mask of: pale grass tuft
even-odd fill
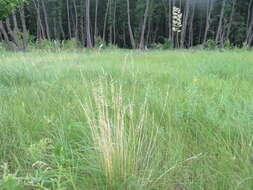
[[[147,102],[145,101],[142,106],[137,109],[132,103],[124,104],[121,86],[117,88],[114,83],[107,84],[101,83],[98,85],[94,85],[93,94],[86,103],[80,103],[85,113],[92,135],[93,142],[99,158],[99,164],[105,175],[108,186],[112,187],[117,181],[125,182],[134,177],[140,187],[144,187],[148,184],[152,175],[151,162],[156,140],[157,130],[155,125],[150,129],[146,128],[148,111],[147,113]]]

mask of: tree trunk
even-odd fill
[[[0,31],[0,42],[4,40],[2,35],[1,28]]]
[[[12,16],[14,28],[12,31],[10,25],[9,20],[9,18],[6,22],[8,26],[7,27],[12,37],[14,42],[16,45],[18,49],[19,50],[23,49],[21,47],[20,40],[22,39],[19,39],[19,33],[20,33],[17,22],[16,13],[15,11],[12,11]]]
[[[199,31],[198,39],[198,43],[201,44],[202,40],[202,30],[203,20],[203,16],[200,16],[200,21],[199,28],[198,32]]]
[[[136,48],[134,36],[132,31],[131,22],[130,9],[130,5],[129,0],[127,0],[127,7],[128,21],[128,27],[130,38],[131,44],[133,49],[135,49]]]
[[[153,40],[152,40],[154,44],[156,42],[157,38],[157,34],[159,29],[159,25],[157,23],[155,29],[154,33]]]
[[[150,0],[146,0],[146,6],[145,10],[143,23],[141,29],[141,34],[139,46],[140,49],[144,49],[145,48],[144,43],[145,34],[146,24],[148,16],[149,6]]]
[[[115,0],[114,2],[114,6],[113,21],[113,44],[117,43],[116,42],[116,18],[117,4],[117,0]]]
[[[233,20],[235,7],[236,3],[237,0],[233,0],[233,3],[231,12],[228,26],[226,36],[226,40],[229,40],[230,32],[231,32],[231,28]]]
[[[92,48],[91,32],[90,29],[90,0],[86,0],[86,28],[87,42],[87,46],[88,48]]]
[[[253,2],[253,0],[250,0],[248,8],[248,12],[247,16],[248,14],[247,19],[247,26],[246,24],[247,28],[249,27],[251,14],[253,14],[251,11],[251,7]]]
[[[95,20],[94,33],[94,37],[96,43],[96,39],[98,35],[98,29],[97,25],[98,15],[98,8],[99,0],[96,0],[96,4],[95,7],[96,5],[95,10]]]
[[[209,31],[210,23],[211,14],[213,10],[213,0],[209,0],[209,3],[207,9],[206,19],[206,23],[204,35],[203,44],[205,44],[207,39],[208,31]]]
[[[106,32],[107,20],[109,9],[110,4],[110,0],[107,1],[107,6],[104,20],[103,35],[103,39],[105,42],[106,38]]]
[[[162,0],[163,4],[163,6],[165,13],[165,34],[169,34],[168,35],[170,39],[170,30],[171,26],[170,25],[170,21],[169,21],[171,17],[170,16],[171,14],[169,9],[167,5],[168,1],[166,0]],[[170,5],[170,0],[169,2],[169,7]]]
[[[109,11],[109,22],[110,20],[109,25],[109,43],[112,44],[113,38],[112,40],[113,30],[113,26],[111,20],[112,22],[112,0],[110,0]]]
[[[23,47],[24,52],[27,48],[28,44],[27,33],[28,35],[26,24],[24,9],[24,4],[22,3],[20,7],[20,15],[22,27],[22,33]]]
[[[127,46],[126,39],[126,32],[123,28],[123,46],[126,47]]]
[[[77,7],[76,0],[73,0],[74,7],[75,13],[75,37],[77,41],[78,39],[78,18]]]
[[[148,26],[146,38],[146,42],[149,43],[150,41],[151,25],[152,23],[152,17],[151,15],[148,19]],[[151,7],[152,7],[152,6],[151,5]]]
[[[6,18],[6,22],[7,30],[13,41],[16,46],[16,47],[19,51],[21,49],[19,43],[19,41],[17,33],[11,29],[9,18]]]
[[[252,46],[251,45],[253,41],[253,34],[251,32],[251,34],[248,41],[248,46]]]
[[[69,1],[70,0],[67,0],[66,4],[67,2],[67,13],[68,27],[69,38],[72,38],[71,22],[70,17]]]
[[[34,5],[36,10],[37,16],[37,38],[38,40],[45,39],[44,27],[43,26],[41,21],[40,12],[40,4],[38,0],[38,2],[35,0],[33,0]]]
[[[62,19],[62,15],[61,10],[58,10],[59,24],[60,29],[61,33],[61,39],[65,40],[66,36],[65,38],[65,33],[63,27]]]
[[[215,38],[216,42],[217,44],[221,39],[222,29],[222,25],[224,16],[224,12],[226,3],[226,0],[223,0],[220,14],[219,23],[216,35],[216,40]]]
[[[18,24],[17,23],[16,12],[14,11],[12,11],[12,15],[14,28],[14,33],[15,31],[18,35],[19,31]]]
[[[186,10],[184,12],[183,24],[182,29],[181,35],[180,46],[182,48],[184,48],[185,40],[186,33],[188,21],[189,13],[190,4],[190,0],[186,0]]]
[[[252,32],[253,24],[253,14],[251,14],[251,20],[248,27],[246,34],[246,38],[245,41],[246,45],[250,46],[252,42],[253,35],[252,34],[253,30]],[[252,6],[252,10],[253,12],[253,8]]]
[[[85,6],[86,2],[87,1],[83,0],[80,2],[81,11],[80,16],[81,14],[80,22],[81,20],[80,27],[81,37],[81,41],[84,47],[86,44],[86,37],[85,32],[86,34],[85,30],[86,32],[85,23],[86,16],[85,13],[86,15],[85,10]]]
[[[0,30],[3,35],[5,41],[8,42],[9,42],[9,37],[6,30],[5,29],[3,22],[0,20]]]
[[[45,23],[46,27],[47,39],[50,40],[51,40],[51,38],[49,26],[48,21],[48,17],[45,5],[45,1],[44,3],[45,0],[40,1],[42,2],[42,8],[44,15]]]
[[[196,3],[196,1],[194,1],[193,5],[192,14],[190,20],[189,32],[188,47],[192,47],[193,45],[193,40],[194,42],[193,37],[193,25],[195,13]]]

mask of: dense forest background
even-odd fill
[[[10,9],[11,5],[11,0],[0,0],[0,41],[11,43],[18,49],[26,49],[29,43],[50,40],[61,41],[74,39],[84,46],[89,47],[98,46],[102,44],[112,45],[122,48],[139,48],[141,49],[154,47],[160,44],[167,44],[168,47],[184,48],[188,48],[199,45],[214,45],[219,47],[230,46],[235,46],[240,47],[252,45],[253,37],[253,0],[27,0],[14,9]],[[173,31],[173,6],[180,8],[182,15],[181,27],[180,32]]]

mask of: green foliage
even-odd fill
[[[5,42],[1,42],[0,47],[0,49],[7,51],[9,51],[13,52],[17,51],[17,47],[16,46],[13,42],[9,41],[11,42],[7,42],[3,41]]]
[[[252,160],[253,142],[252,135],[253,109],[252,90],[253,57],[252,52],[235,49],[221,53],[217,51],[199,51],[195,54],[191,51],[149,51],[145,52],[125,50],[104,51],[100,53],[93,51],[72,52],[60,49],[59,52],[36,50],[25,53],[0,52],[0,130],[0,190],[53,189],[78,189],[147,190],[180,189],[228,190],[233,189],[252,190]]]
[[[203,50],[204,48],[204,46],[202,45],[198,45],[194,46],[190,49],[197,50]]]
[[[27,35],[28,44],[32,46],[36,43],[36,36],[31,34],[32,33],[28,32]]]
[[[233,49],[234,47],[232,43],[231,44],[230,40],[225,40],[224,44],[224,48],[229,49]]]
[[[16,174],[11,174],[8,167],[7,163],[2,164],[4,165],[0,165],[0,189],[7,190],[23,190],[24,188],[24,187],[20,182],[17,177]]]
[[[219,20],[222,20],[224,37],[216,40],[223,45],[217,48],[223,48],[224,40],[228,35],[230,42],[235,46],[242,47],[246,39],[247,46],[253,46],[250,38],[252,28],[250,25],[250,17],[252,13],[250,4],[251,0],[225,1],[219,1],[215,0],[212,4],[204,1],[196,0],[192,8],[196,11],[189,11],[186,28],[183,28],[185,35],[184,43],[186,48],[190,44],[202,44],[204,38],[211,39],[216,39],[217,31],[219,24]],[[86,22],[85,22],[83,9],[85,0],[81,1],[51,0],[35,1],[30,0],[24,7],[24,14],[26,21],[27,28],[33,36],[40,35],[36,37],[39,40],[43,35],[53,40],[64,40],[72,38],[75,34],[82,45],[85,43],[84,31]],[[100,0],[98,1],[92,0],[90,8],[90,20],[91,28],[94,28],[96,18],[96,35],[102,36],[105,41],[101,39],[96,39],[94,44],[97,49],[102,44],[112,43],[110,39],[112,36],[118,47],[129,48],[131,45],[129,34],[127,10],[127,3],[123,0]],[[173,38],[172,25],[172,10],[169,10],[170,5],[168,0],[157,0],[156,3],[150,1],[148,12],[148,18],[145,29],[145,33],[146,39],[145,44],[149,47],[157,49],[171,49],[173,45],[176,41],[177,37]],[[144,13],[147,5],[145,0],[130,0],[130,10],[131,26],[135,42],[137,47],[140,40]],[[13,28],[12,18],[10,12],[16,9],[16,13],[19,29],[22,32],[21,20],[19,17],[21,12],[17,8],[20,2],[25,0],[0,0],[0,19],[3,19],[3,24],[6,29],[4,18],[10,15],[10,20],[11,28]],[[187,10],[187,1],[183,0],[179,5],[179,0],[174,2],[183,12]],[[35,8],[40,5],[41,11],[39,11],[41,15],[41,26],[37,24],[36,18],[38,13]],[[167,38],[176,39],[172,42],[160,41],[159,38]],[[209,19],[204,21],[208,15],[206,11],[211,10],[212,5],[212,13]],[[224,15],[221,12],[222,2],[226,2],[225,6]],[[95,15],[96,2],[99,2],[97,15]],[[208,49],[214,49],[215,45],[207,44]],[[38,30],[43,30],[43,34],[39,34]],[[43,10],[44,4],[46,9],[45,14]],[[77,28],[75,22],[76,18],[78,23]],[[66,21],[69,17],[70,22]],[[250,36],[246,37],[247,32]],[[231,11],[234,6],[235,10]],[[222,19],[218,18],[223,15]],[[158,44],[150,44],[155,42]],[[210,22],[207,25],[206,21]],[[180,35],[178,33],[180,42]],[[174,47],[178,46],[174,44]]]
[[[59,45],[59,43],[55,41],[51,41],[46,39],[45,39],[38,41],[36,44],[36,48],[46,50],[50,50],[54,49],[58,46],[59,49],[58,43]]]
[[[32,45],[30,45],[38,49],[45,50],[56,51],[60,51],[62,49],[69,50],[71,51],[76,50],[81,48],[81,45],[79,41],[74,38],[73,38],[69,40],[58,41],[60,40],[53,40],[51,41],[46,39],[38,41],[36,44]]]
[[[173,47],[173,42],[171,40],[167,39],[165,39],[163,45],[163,47],[161,48],[166,49],[172,49]]]
[[[3,51],[4,51],[4,42],[0,42],[0,52]]]
[[[151,49],[155,49],[164,50],[173,49],[173,42],[171,40],[167,39],[163,39],[162,42],[152,44],[151,47]]]
[[[19,4],[25,1],[26,0],[0,0],[0,19],[4,18],[4,17],[8,16],[9,13],[14,9],[18,8]]]
[[[150,48],[153,49],[162,50],[163,48],[163,44],[159,43],[154,43],[150,45]]]
[[[118,49],[118,46],[114,44],[110,44],[110,43],[105,47],[108,49],[114,50]]]
[[[76,40],[78,39],[73,38],[69,40],[66,40],[62,41],[62,48],[66,49],[66,50],[70,49],[68,50],[73,50],[78,49],[82,47],[80,41]]]
[[[209,39],[209,41],[208,39],[204,45],[205,50],[206,49],[213,50],[217,48],[217,44],[215,40],[213,40]]]
[[[105,41],[99,36],[95,37],[95,41],[94,39],[95,43],[95,47],[98,48],[102,45],[105,46],[106,46],[106,41]]]

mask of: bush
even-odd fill
[[[6,43],[5,41],[1,43],[0,46],[0,50],[13,51],[17,51],[18,50],[15,44],[12,42],[11,41],[7,42]]]
[[[230,40],[225,40],[224,44],[224,48],[227,49],[233,49],[234,47],[232,43],[231,44]]]
[[[36,46],[36,48],[41,49],[45,49],[49,50],[54,48],[53,45],[52,41],[46,40],[48,39],[42,39],[44,40],[37,41]]]
[[[162,49],[173,49],[173,42],[169,39],[165,39],[163,46],[162,44]]]
[[[99,48],[101,45],[106,46],[106,42],[99,36],[97,37],[95,37],[95,48]]]
[[[171,40],[167,39],[163,39],[162,42],[156,43],[151,44],[150,48],[153,49],[165,50],[169,49],[173,49],[173,42]]]
[[[204,45],[205,50],[206,49],[213,50],[217,48],[217,44],[215,40],[212,40],[210,39],[206,41]]]
[[[4,47],[3,42],[0,42],[0,51],[3,51],[4,49]]]
[[[62,41],[62,48],[70,50],[78,49],[81,48],[81,44],[77,39],[73,38],[69,40],[66,40]]]
[[[202,44],[198,44],[200,45],[196,45],[191,48],[191,49],[196,50],[203,50],[204,48]]]
[[[61,40],[54,40],[50,41],[46,39],[38,42],[37,41],[36,48],[46,50],[54,51],[58,51],[62,49],[66,49],[70,50],[79,49],[81,46],[80,42],[74,38],[73,38],[69,40],[59,41]]]
[[[156,49],[160,50],[164,48],[162,48],[163,44],[159,43],[154,43],[150,45],[151,50],[152,49]]]
[[[106,48],[111,49],[118,49],[118,46],[114,44],[109,43],[106,47]]]

